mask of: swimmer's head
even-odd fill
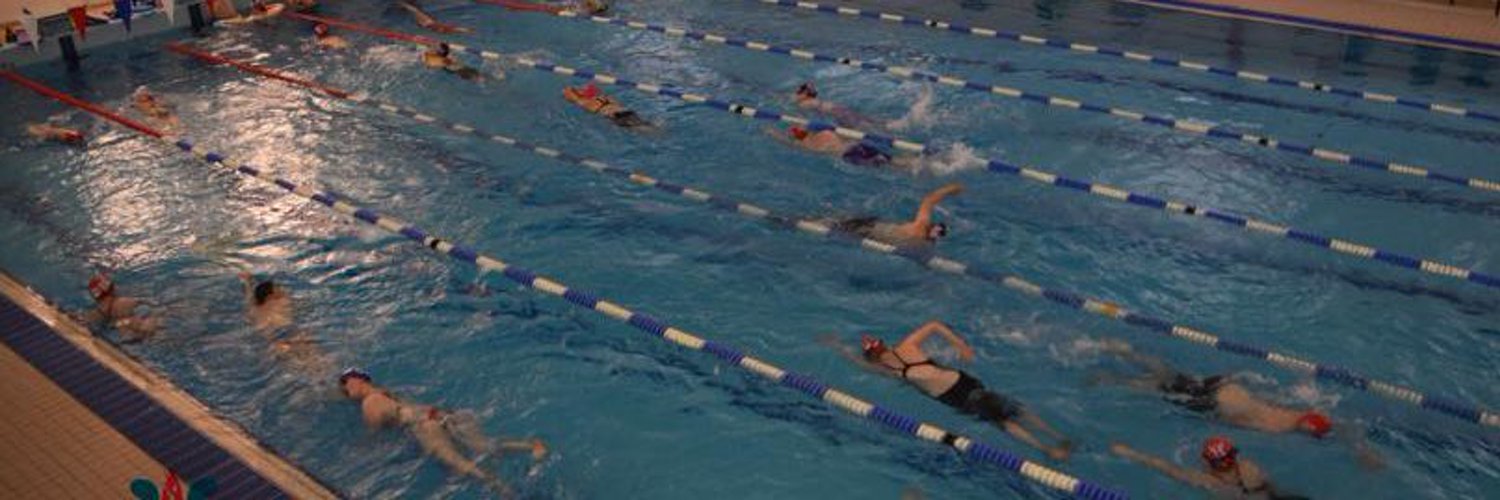
[[[806,128],[798,125],[792,125],[788,130],[789,135],[799,141],[807,138],[810,134]]]
[[[1201,456],[1212,469],[1219,471],[1227,471],[1235,468],[1238,451],[1232,442],[1225,437],[1215,436],[1206,440],[1203,445]]]
[[[355,397],[349,390],[348,385],[351,380],[359,380],[367,384],[373,383],[373,377],[366,372],[357,368],[350,367],[344,370],[338,377],[338,383],[341,390],[350,397]]]
[[[435,50],[435,54],[445,57],[451,54],[451,47],[446,43],[439,43]]]
[[[263,305],[269,299],[276,295],[279,289],[270,279],[257,284],[253,290],[253,297],[256,305]]]
[[[860,339],[862,353],[867,361],[876,362],[888,349],[883,340],[867,334],[862,334]]]
[[[320,37],[324,37],[329,34],[330,28],[326,23],[318,23],[314,25],[313,30],[315,36]]]
[[[89,279],[88,287],[91,297],[96,301],[101,301],[113,295],[116,287],[106,273],[97,273]]]
[[[948,226],[944,223],[939,222],[931,225],[927,230],[926,239],[930,241],[936,241],[947,236],[948,234]]]
[[[1331,429],[1332,423],[1330,419],[1325,415],[1316,411],[1308,411],[1297,420],[1298,429],[1308,433],[1315,437],[1320,438],[1324,437]]]
[[[813,83],[809,81],[801,84],[796,91],[796,97],[801,98],[814,99],[818,97],[818,92]]]

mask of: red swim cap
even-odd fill
[[[861,350],[867,359],[872,359],[878,357],[888,349],[882,339],[866,334],[861,334]]]
[[[84,142],[84,134],[75,130],[67,130],[62,133],[61,139],[63,142],[75,144]]]
[[[1234,460],[1237,456],[1238,450],[1229,439],[1221,436],[1215,436],[1205,440],[1201,453],[1201,457],[1213,467],[1217,469],[1226,469],[1234,466]]]
[[[802,140],[808,137],[809,133],[806,129],[802,127],[797,125],[792,125],[788,130],[789,134],[798,140]]]
[[[1300,417],[1297,421],[1299,428],[1309,433],[1315,437],[1321,438],[1331,430],[1331,420],[1326,416],[1316,411],[1309,411]]]
[[[580,96],[586,99],[592,99],[598,96],[600,90],[594,83],[590,82],[585,85],[579,92]]]
[[[88,284],[88,288],[91,296],[96,301],[101,300],[114,292],[114,285],[107,275],[99,273],[91,277]]]

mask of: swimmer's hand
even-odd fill
[[[533,439],[531,446],[531,454],[534,461],[538,461],[545,457],[548,452],[548,450],[543,441],[539,439]]]
[[[973,362],[975,355],[973,348],[967,345],[962,345],[959,349],[958,355],[960,360],[964,362]]]

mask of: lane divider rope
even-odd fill
[[[1284,141],[1273,137],[1237,132],[1223,126],[1191,120],[1182,120],[1127,109],[1110,107],[1070,98],[1025,91],[1020,89],[966,80],[956,77],[931,73],[910,67],[886,65],[845,57],[834,57],[801,49],[680,28],[564,10],[552,15],[568,19],[589,21],[767,53],[798,59],[832,63],[889,74],[916,81],[931,82],[978,92],[993,94],[1057,108],[1095,113],[1166,128],[1182,133],[1238,142],[1342,165],[1413,177],[1492,192],[1500,192],[1500,182],[1446,173],[1422,166],[1394,162],[1316,146]]]
[[[1280,368],[1334,382],[1485,426],[1500,426],[1500,416],[1474,405],[1426,395],[1413,389],[1372,379],[1337,366],[1318,363],[1264,349],[1128,310],[1116,304],[1064,291],[1045,288],[1021,277],[923,252],[915,252],[832,227],[822,222],[778,214],[768,209],[693,187],[656,179],[640,171],[633,171],[588,158],[483,130],[475,126],[449,121],[417,110],[351,93],[341,91],[344,99],[459,135],[471,135],[516,149],[582,167],[597,173],[622,179],[700,203],[721,211],[763,221],[780,228],[795,230],[870,251],[902,257],[929,269],[988,282],[1031,296],[1044,298],[1071,308],[1104,316],[1171,337],[1229,353],[1262,360]],[[237,66],[243,64],[216,55],[203,53],[202,59]],[[297,83],[297,78],[284,78],[287,82]],[[326,92],[326,86],[310,86]]]
[[[190,139],[171,137],[102,109],[97,106],[25,78],[9,70],[0,70],[1,77],[46,96],[95,113],[170,144],[213,165],[277,186],[288,192],[329,208],[342,215],[408,238],[442,255],[477,266],[484,273],[498,274],[527,288],[561,298],[576,306],[594,311],[685,348],[710,354],[724,362],[801,392],[845,411],[923,440],[949,447],[974,460],[991,463],[1040,484],[1091,500],[1128,500],[1128,495],[1064,473],[984,443],[898,413],[822,383],[812,377],[782,369],[728,345],[696,336],[652,316],[632,310],[588,292],[576,289],[526,269],[477,252],[472,247],[433,235],[402,220],[351,204],[335,195],[308,184],[298,184],[276,176],[271,172],[218,153],[197,149]]]
[[[1272,75],[1248,70],[1237,70],[1205,63],[1097,45],[981,27],[974,27],[941,20],[915,18],[898,14],[793,0],[755,0],[761,3],[795,9],[922,27],[985,38],[1017,42],[1035,46],[1110,57],[1147,64],[1176,68],[1242,80],[1307,90],[1322,94],[1329,94],[1375,102],[1391,104],[1436,113],[1496,123],[1500,123],[1500,115],[1466,108],[1459,105],[1437,103],[1390,94]]]
[[[984,161],[988,172],[1013,176],[1054,188],[1090,194],[1096,197],[1179,215],[1214,221],[1253,233],[1266,234],[1344,255],[1378,262],[1397,267],[1500,289],[1500,275],[1489,274],[1439,261],[1412,256],[1345,239],[1331,237],[1289,226],[1190,203],[1135,193],[1117,187],[988,158],[978,158]],[[912,140],[872,133],[747,105],[717,99],[712,96],[685,92],[657,83],[637,82],[607,74],[542,62],[519,56],[506,56],[494,51],[476,48],[457,43],[449,43],[451,50],[473,54],[485,59],[498,60],[504,59],[528,68],[630,89],[710,107],[743,117],[802,125],[811,130],[829,130],[849,139],[875,142],[915,153],[931,152],[927,145]],[[344,27],[351,29],[368,28],[365,32],[379,35],[383,30],[345,23]]]

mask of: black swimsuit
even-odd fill
[[[1162,382],[1159,387],[1168,401],[1195,412],[1210,413],[1217,410],[1217,392],[1228,382],[1227,377],[1219,375],[1212,376],[1200,379],[1184,374],[1178,373],[1168,380]]]
[[[1009,420],[1020,414],[1022,406],[1013,400],[986,389],[981,381],[961,370],[956,370],[960,378],[953,386],[933,398],[964,413],[973,414],[987,420],[1002,422]],[[912,367],[927,365],[942,369],[950,369],[928,359],[913,363],[908,363],[895,351],[891,349],[891,353],[902,364],[901,377],[908,380],[907,373]]]

